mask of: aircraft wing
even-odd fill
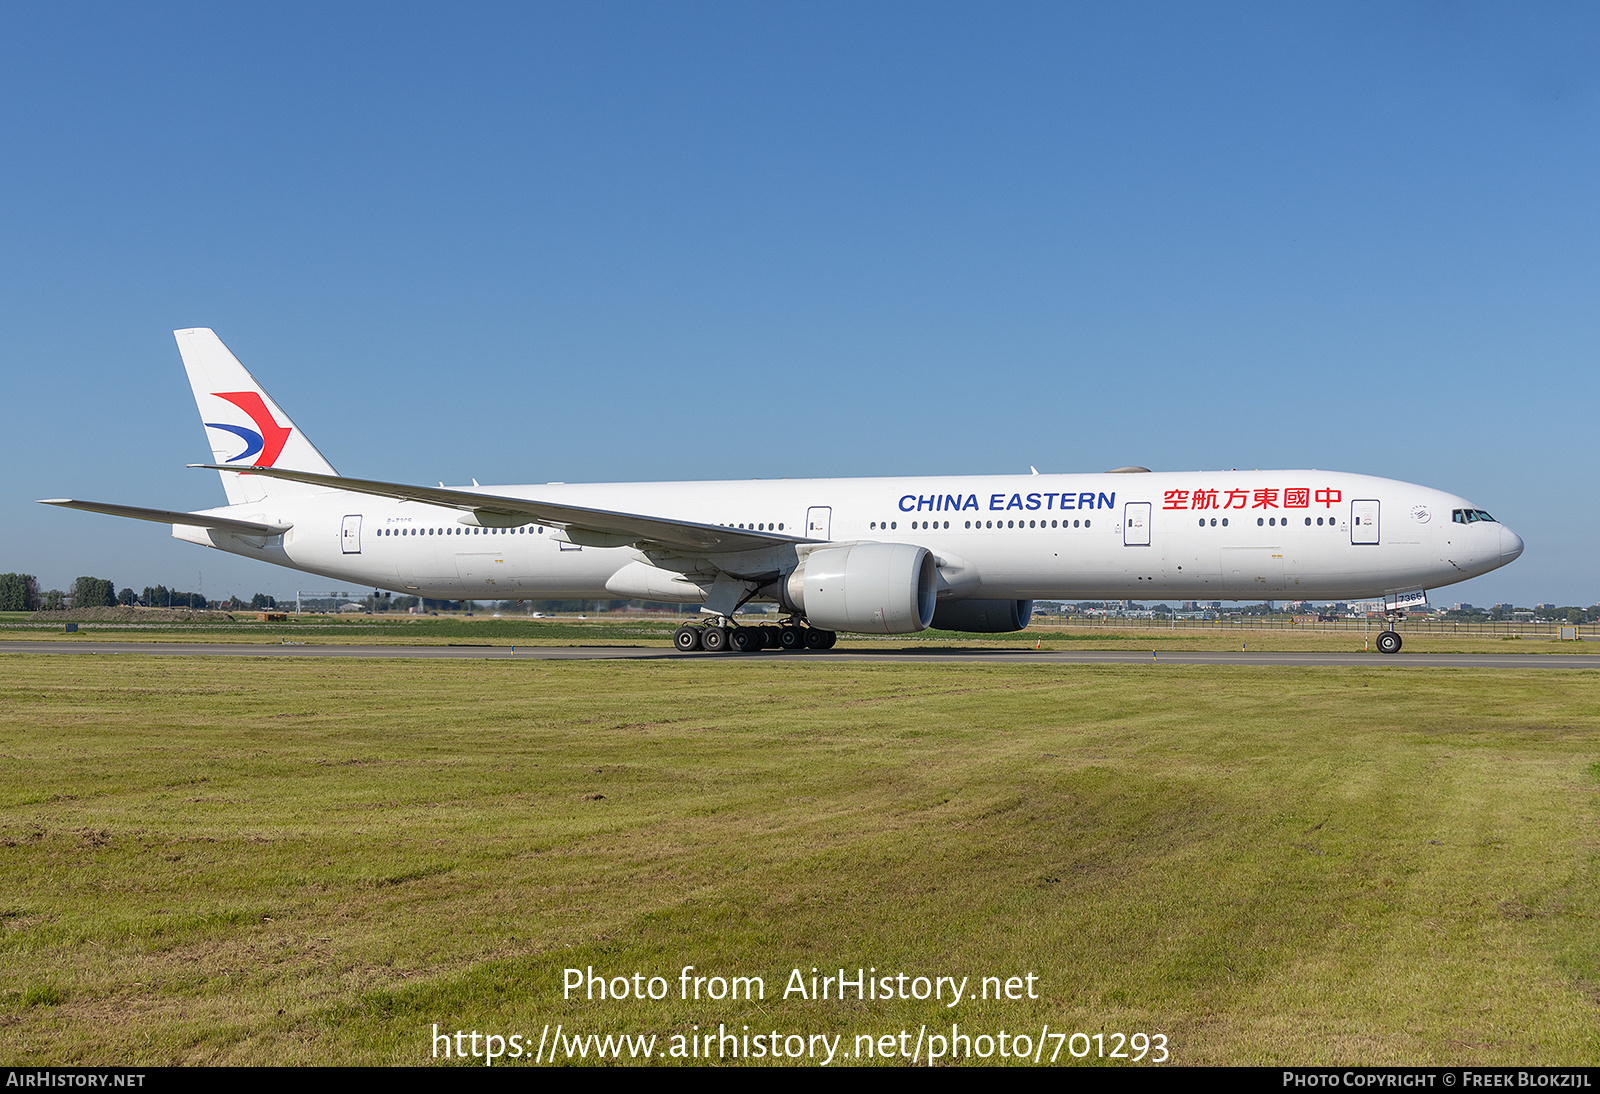
[[[198,464],[189,466],[270,477],[343,491],[361,493],[474,512],[488,524],[537,522],[577,533],[573,541],[598,546],[618,546],[628,543],[642,543],[679,551],[702,553],[757,550],[787,544],[812,542],[802,537],[553,503],[450,488],[400,484],[277,468],[228,466]]]
[[[166,524],[179,524],[215,529],[243,535],[273,536],[281,534],[293,526],[289,523],[269,524],[239,520],[205,514],[163,510],[69,499],[43,499],[40,503]]]

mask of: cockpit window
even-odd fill
[[[1480,522],[1494,522],[1494,518],[1486,511],[1471,509],[1456,509],[1452,511],[1453,522],[1462,524]]]

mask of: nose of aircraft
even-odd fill
[[[1518,534],[1501,524],[1500,529],[1501,549],[1500,556],[1501,564],[1506,564],[1516,559],[1524,551],[1524,542]]]

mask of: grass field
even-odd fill
[[[1175,1063],[1592,1063],[1600,1054],[1600,683],[1591,672],[1048,666],[892,666],[702,659],[665,663],[443,662],[60,658],[0,653],[0,1039],[6,1064],[429,1063],[433,1026],[538,1039],[546,1023],[577,1033],[681,1035],[717,1027],[836,1037],[845,1063],[863,1034],[961,1032],[1161,1034]],[[971,978],[1033,975],[1037,999],[942,1002],[782,998],[792,968]],[[591,967],[607,975],[660,974],[672,993],[662,1001],[562,999],[563,969]],[[681,966],[706,976],[762,976],[764,1001],[678,1000]]]
[[[290,617],[287,622],[173,623],[158,625],[83,623],[70,635],[58,624],[33,622],[23,613],[0,613],[0,650],[6,641],[62,641],[213,642],[279,644],[285,641],[329,645],[667,646],[682,617],[608,614],[586,619],[472,616],[411,617],[398,614]],[[1237,651],[1243,643],[1256,652],[1358,652],[1384,628],[1380,622],[1372,626],[1371,633],[1264,628],[1171,629],[1163,625],[1117,627],[1083,626],[1039,616],[1026,630],[996,635],[930,630],[914,634],[885,636],[841,635],[840,649],[926,648],[930,646],[1013,649],[1038,644],[1045,650],[1122,650]],[[1583,654],[1597,649],[1592,643],[1541,637],[1487,636],[1468,632],[1457,634],[1404,633],[1405,650],[1416,653],[1506,653]]]

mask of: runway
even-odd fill
[[[1374,653],[1201,652],[1079,651],[947,647],[935,649],[886,645],[882,648],[795,652],[771,650],[744,654],[681,653],[670,647],[618,646],[540,646],[474,645],[412,646],[205,643],[39,642],[0,642],[0,652],[89,656],[128,655],[360,659],[471,659],[541,661],[634,660],[887,664],[913,663],[966,664],[1141,664],[1251,666],[1600,670],[1600,654],[1466,654],[1402,653],[1387,656]]]

